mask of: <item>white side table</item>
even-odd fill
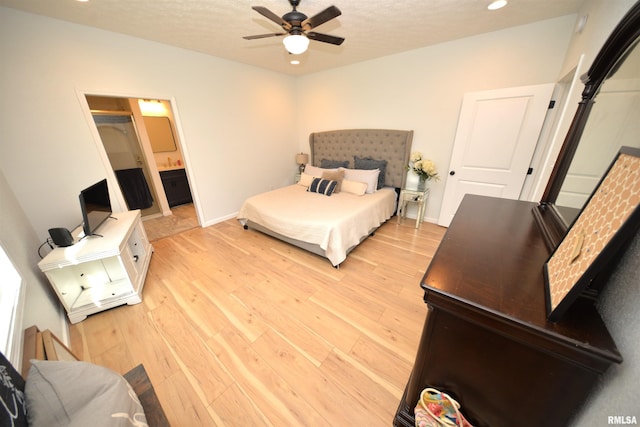
[[[401,218],[406,217],[406,211],[408,203],[416,203],[418,206],[418,210],[415,228],[418,229],[423,221],[423,218],[429,193],[429,189],[420,190],[413,188],[405,188],[400,191],[397,216],[398,218],[398,223],[400,223]]]

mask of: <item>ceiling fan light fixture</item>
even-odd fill
[[[507,5],[507,0],[496,0],[494,1],[488,5],[488,9],[491,10],[496,10],[501,8]]]
[[[305,35],[299,34],[292,34],[287,36],[283,39],[283,43],[288,52],[292,54],[300,54],[304,53],[307,49],[309,44],[309,39]]]

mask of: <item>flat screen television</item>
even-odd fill
[[[111,216],[112,211],[106,178],[81,191],[79,197],[83,219],[83,228],[85,236],[97,235],[96,230],[105,220]]]

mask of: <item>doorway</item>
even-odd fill
[[[185,227],[153,227],[155,223],[177,222],[188,224],[190,228],[200,225],[191,196],[191,190],[186,171],[186,165],[170,102],[166,100],[154,100],[107,96],[85,95],[94,122],[111,168],[114,173],[123,200],[129,210],[140,209],[151,241],[163,237]]]

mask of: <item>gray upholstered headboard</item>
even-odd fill
[[[407,172],[406,167],[408,163],[412,144],[413,130],[365,129],[346,129],[311,133],[309,138],[311,157],[311,163],[315,166],[320,166],[322,159],[345,161],[349,161],[349,167],[354,168],[354,156],[387,160],[385,185],[399,188],[403,188],[406,180]]]

